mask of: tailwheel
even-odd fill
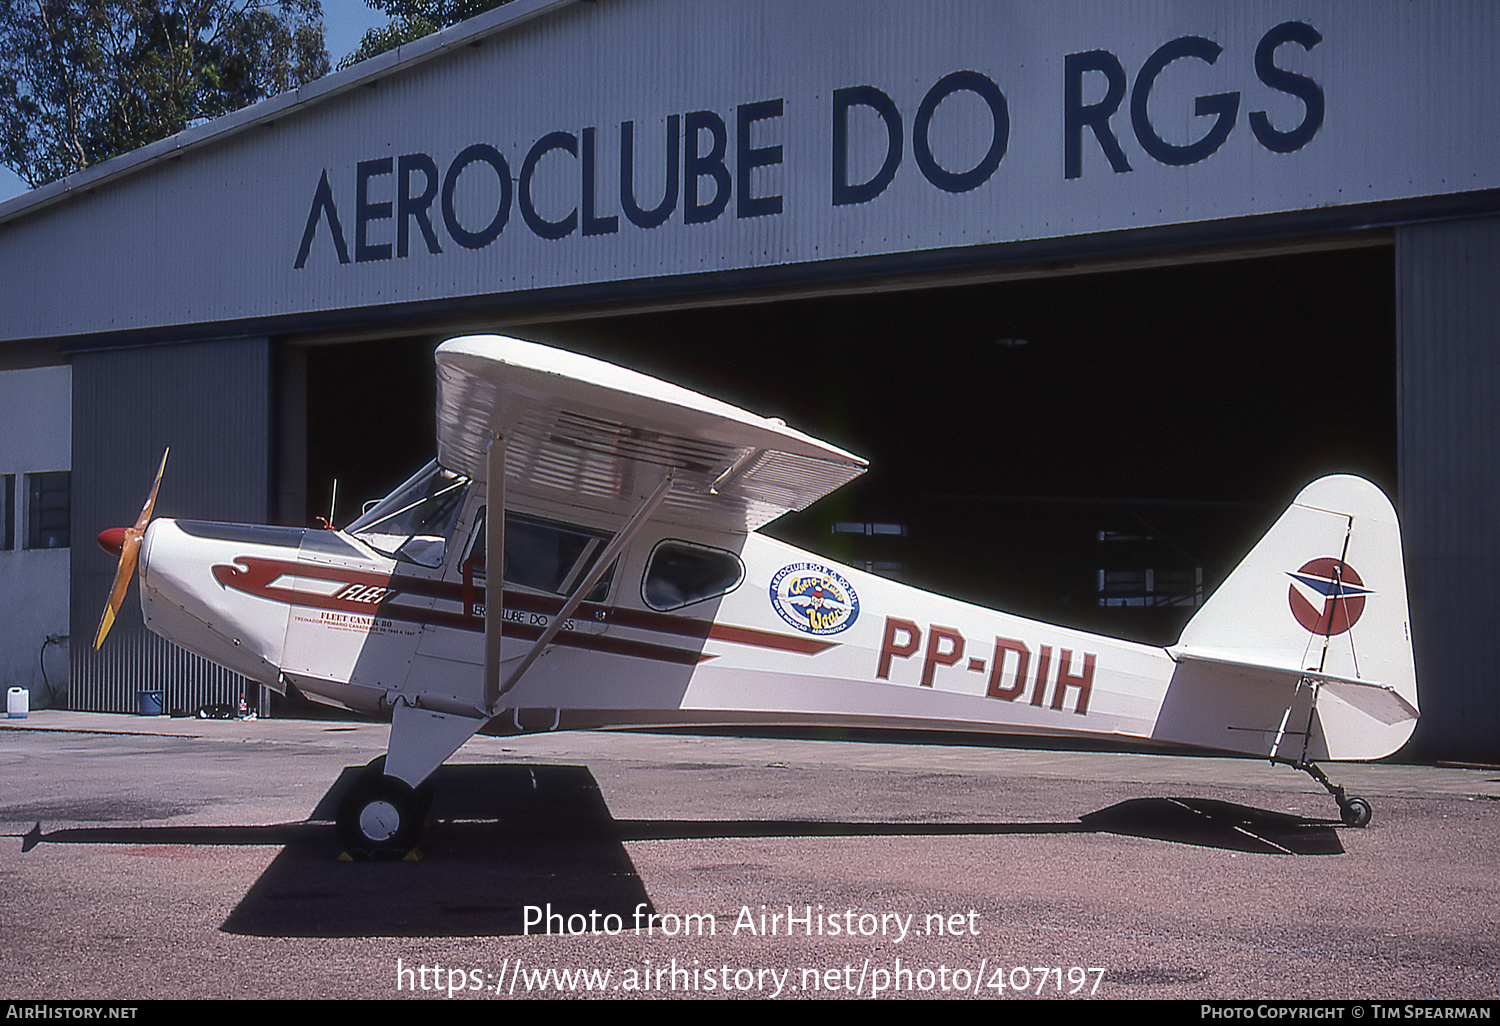
[[[430,788],[414,789],[401,780],[384,774],[382,766],[373,765],[359,776],[340,802],[337,815],[337,827],[340,838],[348,851],[371,855],[406,855],[414,848],[420,836],[431,799]]]
[[[1348,827],[1363,828],[1369,824],[1373,816],[1373,807],[1370,802],[1360,797],[1348,795],[1343,787],[1333,783],[1316,764],[1305,763],[1297,765],[1321,784],[1337,802],[1342,822]]]

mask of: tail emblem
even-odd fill
[[[1373,592],[1362,586],[1362,580],[1353,568],[1338,558],[1321,557],[1305,563],[1298,571],[1288,573],[1294,582],[1289,587],[1289,603],[1292,614],[1305,629],[1317,636],[1332,637],[1349,631],[1359,619],[1365,607],[1366,596]]]

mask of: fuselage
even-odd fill
[[[1381,757],[1404,743],[1415,720],[1383,721],[1307,684],[1302,670],[1179,658],[1180,653],[1026,619],[936,595],[843,565],[753,532],[720,533],[654,520],[634,539],[495,708],[483,703],[486,609],[483,491],[452,474],[416,479],[343,532],[158,519],[147,530],[140,565],[142,606],[147,625],[170,640],[274,690],[292,686],[316,700],[383,716],[399,704],[482,719],[486,733],[613,727],[841,726],[1012,734],[1085,735],[1189,745],[1288,760]],[[500,676],[508,681],[590,571],[618,526],[575,507],[507,510]]]
[[[714,535],[664,523],[647,527],[508,695],[491,731],[650,725],[836,725],[1036,733],[1098,733],[1149,739],[1175,664],[1165,651],[983,609],[848,567],[758,534]],[[272,689],[293,686],[319,700],[378,715],[400,698],[433,708],[473,708],[480,695],[486,598],[482,556],[472,556],[483,516],[479,496],[470,496],[441,539],[430,539],[415,560],[398,552],[393,538],[366,533],[249,526],[159,519],[148,529],[141,565],[143,611],[151,630]],[[583,567],[561,565],[608,535],[568,510],[509,512],[501,663],[514,666],[553,619]]]

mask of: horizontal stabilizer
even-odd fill
[[[1387,725],[1393,725],[1418,718],[1420,712],[1391,688],[1380,685],[1347,681],[1331,681],[1324,684],[1324,690],[1335,695],[1365,714]]]
[[[1393,688],[1378,683],[1342,678],[1309,670],[1275,667],[1177,649],[1172,652],[1179,664],[1198,662],[1209,663],[1245,671],[1271,671],[1290,682],[1296,680],[1319,685],[1326,692],[1334,694],[1360,711],[1389,725],[1417,719],[1420,711]]]

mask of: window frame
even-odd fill
[[[662,538],[654,545],[645,563],[640,584],[641,599],[648,608],[661,612],[670,612],[703,602],[723,597],[737,590],[746,580],[746,569],[742,558],[732,550],[678,538]],[[671,605],[656,605],[648,595],[647,586],[659,552],[668,545],[712,554],[718,556],[727,556],[739,570],[733,583],[719,590],[695,596],[685,601]]]
[[[26,525],[25,548],[29,550],[44,550],[67,549],[71,547],[71,470],[26,473]],[[44,516],[54,521],[54,527],[43,527]],[[62,527],[56,526],[56,515],[60,510]],[[62,488],[47,488],[46,485],[60,483]],[[56,500],[58,493],[63,497],[60,506]],[[51,543],[56,538],[61,538],[60,543]]]
[[[507,549],[513,539],[511,522],[518,519],[531,526],[589,538],[599,544],[581,554],[560,583],[561,590],[552,590],[506,576],[504,582],[506,588],[519,588],[536,593],[566,598],[574,587],[592,571],[614,535],[607,530],[536,514],[507,509],[505,515],[507,521],[505,534]],[[486,581],[487,551],[484,555],[485,562],[476,562],[476,557],[485,543],[485,527],[488,514],[487,505],[480,505],[475,511],[469,542],[464,551],[461,568],[465,584],[478,584]],[[601,604],[607,601],[620,568],[621,559],[618,555],[583,601],[594,604]]]
[[[0,474],[0,502],[3,502],[3,509],[0,509],[0,551],[12,551],[15,547],[16,507],[15,473]]]
[[[469,477],[450,471],[433,461],[364,512],[343,531],[376,552],[400,562],[432,570],[440,569],[446,562],[472,483]],[[393,531],[378,531],[382,525],[398,528]]]

